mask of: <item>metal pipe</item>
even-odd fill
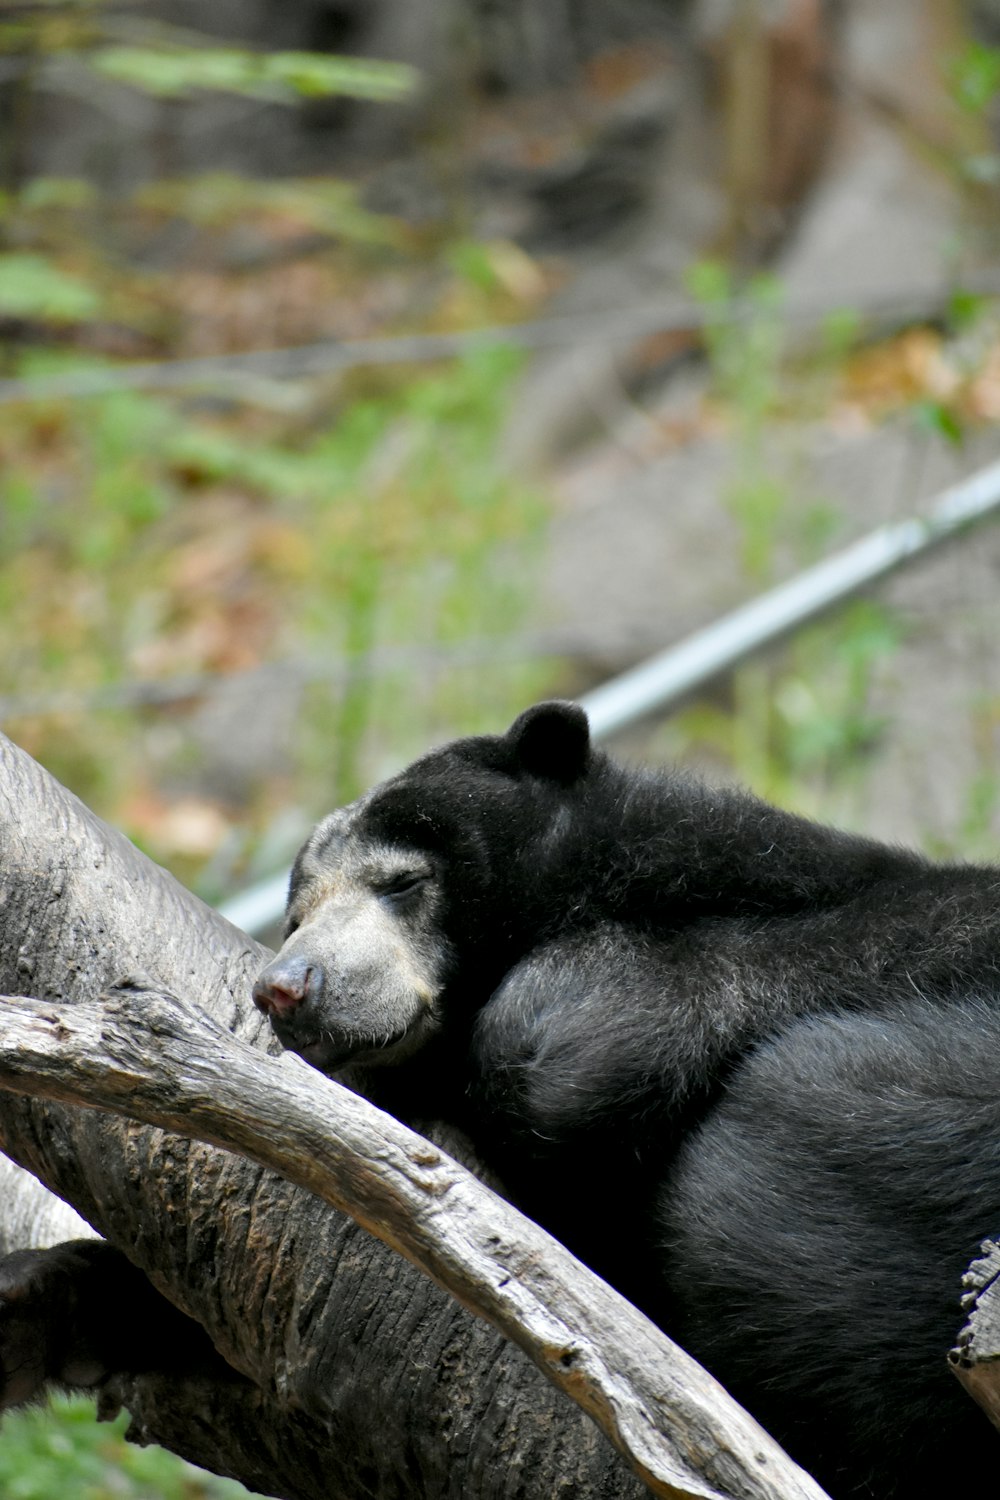
[[[884,525],[841,552],[809,568],[636,667],[616,677],[582,697],[595,739],[609,736],[666,707],[754,653],[983,518],[1000,506],[1000,461],[942,492],[924,516]]]
[[[602,740],[671,705],[751,655],[983,519],[1000,507],[1000,465],[1000,461],[943,491],[922,516],[882,526],[849,547],[722,617],[719,621],[582,696],[580,702],[587,711],[594,740]],[[288,874],[282,874],[253,886],[220,905],[221,913],[245,931],[256,934],[278,922],[283,911]]]

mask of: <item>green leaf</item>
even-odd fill
[[[301,52],[263,54],[235,48],[174,46],[159,48],[119,45],[95,49],[85,58],[89,65],[104,76],[163,98],[182,98],[199,89],[235,93],[281,103],[293,102],[295,98],[343,95],[385,102],[401,100],[413,91],[419,75],[408,65]]]
[[[58,209],[77,210],[91,206],[97,199],[97,191],[93,185],[79,178],[37,177],[28,181],[18,195],[18,202],[21,207],[31,210]]]
[[[1000,90],[1000,49],[977,43],[970,43],[952,63],[950,68],[952,92],[957,104],[971,114],[982,115]]]
[[[384,102],[394,102],[404,99],[413,93],[419,81],[419,73],[409,65],[304,52],[281,52],[267,55],[264,59],[266,74],[271,78],[286,84],[297,93],[305,97],[339,95]]]
[[[28,50],[35,41],[36,29],[30,22],[24,21],[0,22],[0,54],[16,54]]]
[[[262,97],[280,97],[281,91],[267,86],[263,76],[259,58],[254,54],[226,49],[159,49],[123,45],[100,48],[89,54],[87,61],[92,68],[103,75],[142,91],[166,98],[181,98],[198,89],[234,92]]]
[[[857,311],[848,307],[844,307],[825,314],[820,325],[820,334],[821,346],[825,355],[832,360],[844,359],[861,335],[862,321]]]
[[[450,263],[457,274],[470,284],[484,291],[493,291],[498,284],[498,278],[492,257],[490,245],[473,240],[461,240],[451,247],[448,257]]]
[[[957,332],[962,332],[976,323],[989,306],[988,300],[984,295],[957,287],[952,293],[948,301],[947,313],[949,325]]]
[[[253,219],[273,211],[299,220],[303,226],[344,240],[375,245],[399,245],[405,237],[397,220],[365,209],[359,201],[355,184],[327,178],[260,181],[220,172],[175,179],[160,179],[141,188],[134,199],[141,208],[183,217],[203,226],[228,226],[243,218]]]
[[[733,282],[731,272],[724,262],[712,259],[706,259],[694,263],[685,272],[684,283],[688,292],[701,306],[711,310],[718,310],[726,306],[733,295]]]
[[[95,318],[100,312],[100,300],[97,293],[80,278],[63,271],[42,256],[26,253],[0,254],[0,312],[9,316],[46,319],[55,322],[81,322]]]
[[[965,434],[961,420],[953,409],[940,402],[928,400],[916,403],[913,409],[914,418],[919,428],[943,438],[950,446],[957,447],[963,443]]]

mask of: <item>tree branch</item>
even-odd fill
[[[397,1250],[524,1349],[540,1369],[595,1419],[655,1495],[715,1500],[720,1491],[704,1481],[704,1470],[725,1453],[734,1493],[762,1500],[817,1500],[821,1492],[695,1362],[560,1245],[431,1143],[289,1054],[274,1060],[234,1038],[193,1005],[155,991],[125,986],[90,1004],[67,1005],[5,997],[0,1038],[0,1086],[67,1103],[92,1105],[238,1152],[320,1196]]]

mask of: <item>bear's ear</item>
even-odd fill
[[[515,721],[505,737],[514,751],[519,766],[530,773],[568,783],[580,776],[587,767],[590,753],[589,723],[585,711],[576,704],[568,701],[550,701],[535,705],[523,712]]]

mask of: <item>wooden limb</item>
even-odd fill
[[[949,1354],[949,1361],[955,1374],[968,1393],[984,1410],[995,1427],[1000,1428],[1000,1242],[988,1240],[982,1244],[982,1256],[973,1262],[962,1280],[966,1291],[962,1301],[969,1314],[968,1321],[959,1334],[956,1346]]]
[[[94,1002],[67,1006],[20,998],[4,998],[0,1040],[0,1086],[65,1103],[96,1106],[239,1153],[320,1196],[415,1263],[461,1302],[521,1346],[548,1378],[592,1415],[653,1494],[714,1500],[723,1492],[704,1475],[718,1475],[727,1493],[766,1500],[817,1500],[822,1493],[692,1359],[560,1245],[428,1141],[292,1056],[271,1058],[230,1035],[192,1004],[145,988],[122,987]]]

